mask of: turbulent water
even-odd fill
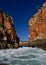
[[[39,48],[40,49],[37,48],[25,47],[21,48],[15,49],[10,49],[0,50],[0,63],[5,63],[9,65],[46,65],[46,51],[43,50]]]

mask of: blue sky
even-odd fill
[[[36,7],[39,5],[42,6],[43,3],[46,2],[46,0],[0,0],[0,8],[6,13],[11,16],[12,16],[14,22],[14,26],[17,34],[19,37],[21,41],[28,41],[28,33],[29,35],[28,26],[28,21],[32,16],[33,15],[38,11]]]

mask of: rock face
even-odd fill
[[[42,6],[40,10],[39,8],[39,10],[29,21],[29,40],[44,39],[46,39],[46,1],[43,5],[43,8]]]
[[[5,40],[3,41],[7,40],[8,42],[12,42],[11,43],[16,41],[18,43],[19,42],[19,38],[17,37],[16,32],[14,28],[14,25],[12,17],[6,14],[2,11],[0,9],[0,40]]]

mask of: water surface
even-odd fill
[[[46,51],[43,50],[39,48],[35,48],[27,47],[22,47],[24,48],[12,49],[8,49],[0,50],[0,63],[5,63],[9,65],[46,65]]]

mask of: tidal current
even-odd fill
[[[39,48],[35,48],[27,47],[22,47],[24,48],[12,49],[6,49],[0,50],[0,63],[5,63],[9,65],[46,65],[46,51]]]

